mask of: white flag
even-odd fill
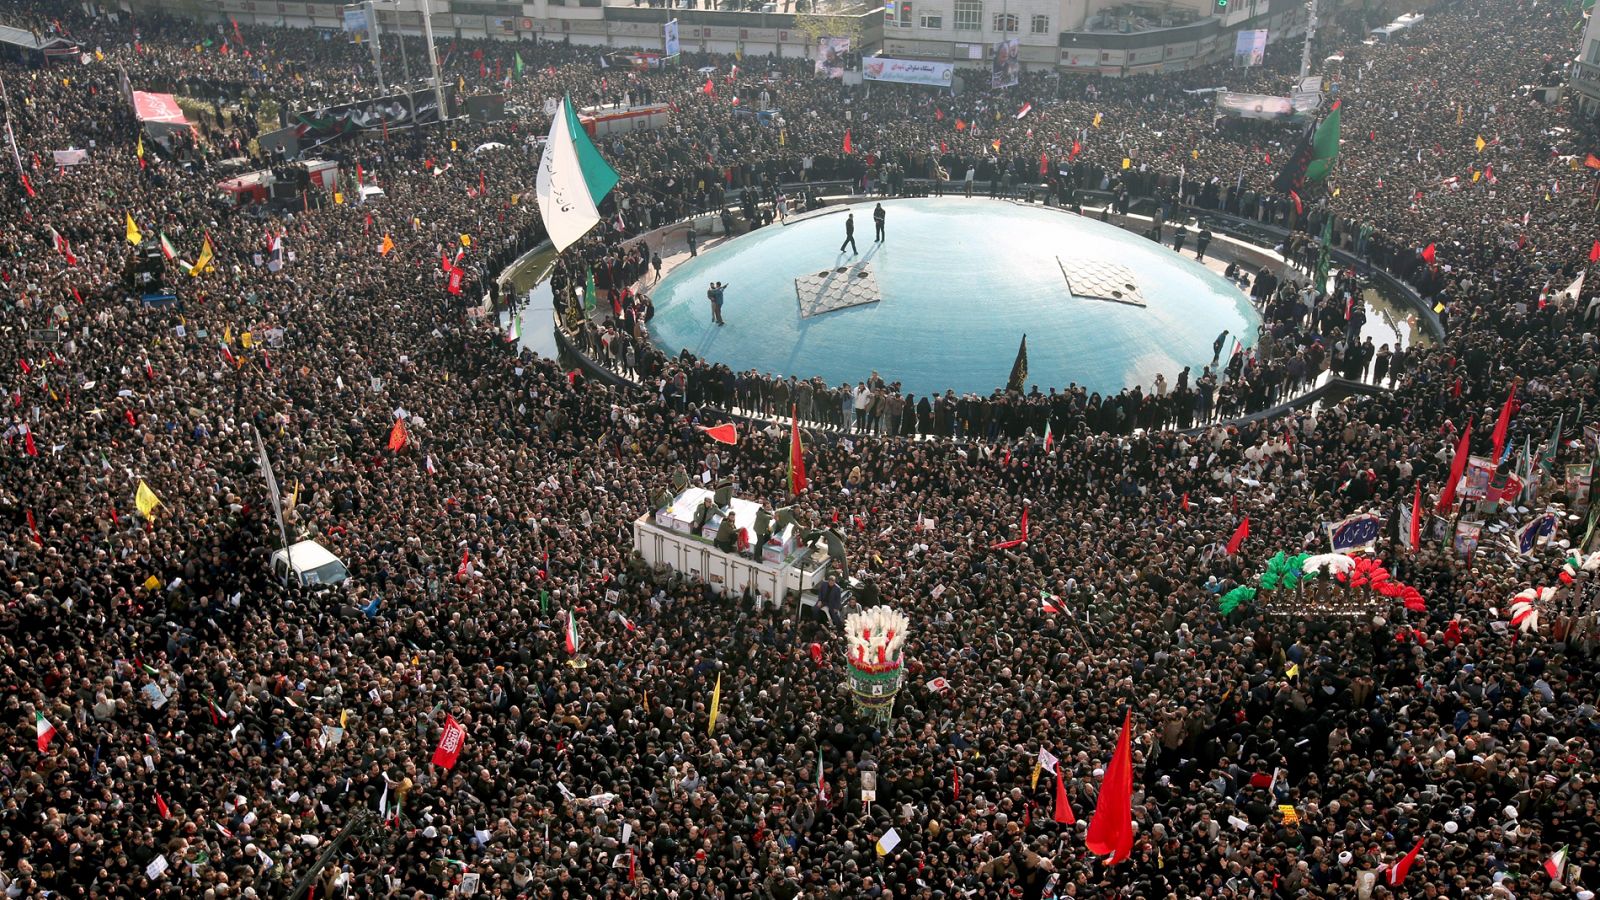
[[[536,190],[541,218],[553,244],[558,252],[576,242],[600,220],[597,206],[618,182],[617,174],[605,161],[583,130],[568,98],[563,98],[552,118],[552,125],[539,168]]]

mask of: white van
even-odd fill
[[[271,572],[284,583],[308,587],[319,587],[335,585],[346,580],[350,576],[346,565],[319,543],[311,540],[305,540],[274,552],[271,558]]]

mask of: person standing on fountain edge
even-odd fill
[[[845,225],[846,236],[844,241],[841,245],[839,252],[843,253],[846,246],[850,248],[853,256],[858,254],[854,234],[854,229],[853,212],[847,214]]]
[[[885,239],[885,225],[886,213],[880,202],[875,207],[873,214],[875,229],[875,242],[883,242]]]

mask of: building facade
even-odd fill
[[[1600,115],[1600,15],[1590,15],[1579,48],[1579,52],[1572,66],[1569,86],[1574,103],[1589,116]]]
[[[1052,69],[1117,76],[1181,70],[1230,59],[1239,30],[1266,29],[1270,43],[1303,36],[1306,16],[1304,0],[1034,0],[886,0],[883,6],[837,8],[825,17],[793,14],[789,0],[768,0],[756,11],[652,7],[627,0],[379,0],[374,4],[381,34],[422,35],[423,8],[428,10],[436,40],[496,38],[511,41],[563,41],[581,45],[662,52],[664,24],[678,20],[681,50],[794,58],[814,55],[819,22],[839,22],[863,52],[900,58],[951,61],[962,67],[989,68],[996,43],[1016,39],[1024,70]],[[131,0],[135,4],[203,20],[340,30],[346,3],[266,0]]]

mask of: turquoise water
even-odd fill
[[[844,212],[820,214],[783,226],[771,225],[704,253],[673,269],[652,292],[657,313],[650,327],[655,342],[671,355],[686,347],[701,358],[771,374],[824,377],[830,384],[862,382],[872,371],[918,395],[949,389],[984,394],[1005,385],[1021,336],[1028,336],[1031,385],[1063,387],[1072,382],[1103,394],[1140,384],[1148,389],[1158,371],[1171,383],[1186,364],[1196,377],[1212,357],[1212,342],[1223,328],[1253,344],[1259,316],[1238,288],[1192,259],[1193,235],[1184,256],[1114,226],[1063,211],[990,200],[949,197],[885,201],[887,241],[875,246],[870,204],[856,206],[856,241],[881,286],[882,302],[800,319],[794,277],[860,261],[837,252],[844,230]],[[1136,272],[1147,308],[1070,296],[1056,257],[1114,260]],[[712,325],[705,287],[713,279],[727,283],[723,328]]]

